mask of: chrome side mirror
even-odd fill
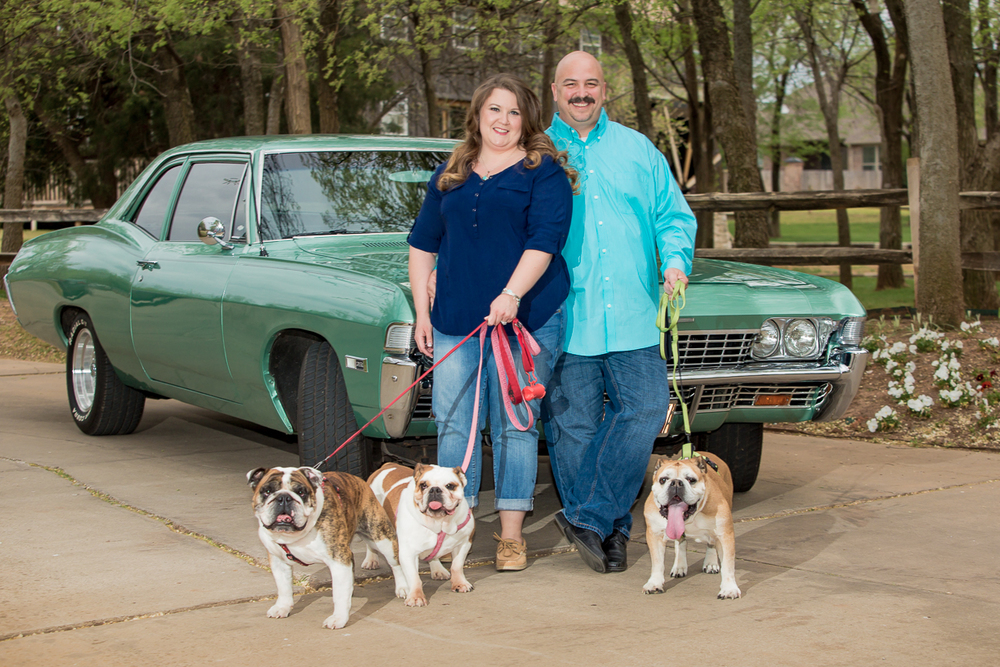
[[[206,245],[219,245],[226,250],[231,250],[235,246],[224,241],[225,230],[220,220],[214,217],[206,217],[198,223],[198,236]]]

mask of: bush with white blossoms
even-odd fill
[[[876,413],[874,417],[867,422],[868,430],[873,433],[879,431],[886,431],[899,427],[900,421],[898,414],[889,406],[885,406]]]
[[[887,342],[884,335],[869,335],[864,338],[861,343],[861,347],[873,354],[878,350],[887,347]]]
[[[952,388],[948,389],[942,389],[939,393],[939,398],[944,406],[951,408],[967,405],[975,401],[979,395],[975,387],[969,382],[963,382]]]
[[[942,357],[957,357],[961,356],[964,346],[962,341],[954,341],[942,340],[940,346]]]
[[[940,348],[940,342],[944,337],[943,333],[933,331],[925,327],[919,330],[913,335],[909,339],[910,344],[915,345],[918,352],[925,353],[935,351]]]
[[[979,341],[979,346],[984,350],[990,354],[995,361],[1000,361],[1000,340],[996,337],[993,337],[985,339]]]
[[[906,404],[910,411],[920,418],[926,419],[931,417],[931,408],[934,402],[932,398],[929,396],[923,394],[917,397],[909,399]]]
[[[912,375],[906,375],[901,382],[891,381],[888,386],[888,392],[900,405],[905,403],[913,397],[916,389],[915,385],[915,381]]]
[[[967,338],[975,334],[983,332],[981,321],[978,319],[970,323],[964,321],[960,323],[960,328],[963,336]]]
[[[955,357],[943,357],[939,360],[932,362],[932,364],[936,369],[933,375],[934,384],[939,388],[944,389],[953,389],[961,383],[960,369],[961,365]]]

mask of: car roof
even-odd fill
[[[165,152],[163,156],[194,151],[241,151],[251,152],[259,150],[273,151],[290,150],[294,151],[313,150],[319,151],[342,150],[425,150],[451,151],[456,144],[456,140],[419,137],[376,135],[277,135],[219,138],[191,143],[175,147]]]

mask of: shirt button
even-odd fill
[[[479,193],[475,193],[475,197],[478,197],[479,195]]]
[[[612,305],[611,304],[607,304],[607,308],[610,308],[608,309],[612,308]]]
[[[596,200],[599,198],[596,194],[593,198]]]
[[[599,221],[598,224],[599,225],[603,225],[603,221]]]
[[[605,277],[604,279],[605,281],[609,281],[610,279],[609,277]]]
[[[589,173],[593,174],[594,172],[594,170],[589,170]]]
[[[475,212],[478,210],[474,208],[474,209],[471,210],[474,212]]]
[[[601,250],[602,254],[606,254],[607,250],[605,249],[603,249]]]

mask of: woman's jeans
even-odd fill
[[[665,422],[669,403],[668,373],[656,346],[632,351],[616,352],[590,357],[565,353],[558,362],[547,393],[545,432],[555,482],[563,503],[565,517],[571,524],[597,532],[605,540],[615,529],[629,537],[632,521],[630,510],[641,488],[656,438]],[[609,402],[603,402],[605,391]]]
[[[521,424],[527,424],[527,405],[537,422],[527,431],[518,431],[510,421],[505,409],[494,357],[488,335],[483,354],[479,415],[473,453],[466,475],[465,493],[471,507],[477,506],[482,474],[481,432],[489,419],[492,442],[496,510],[530,511],[533,507],[533,496],[537,473],[538,441],[537,423],[541,401],[537,399],[512,406]],[[465,459],[474,408],[479,357],[479,338],[477,334],[457,349],[434,370],[432,403],[438,434],[438,464],[447,467],[460,467]],[[536,378],[547,390],[556,359],[560,358],[565,325],[561,307],[541,328],[531,333],[541,348],[541,353],[534,358]],[[461,341],[464,336],[449,336],[434,329],[433,342],[436,357],[441,357]],[[520,386],[527,386],[527,378],[522,367],[520,347],[515,336],[511,335],[509,341]]]

